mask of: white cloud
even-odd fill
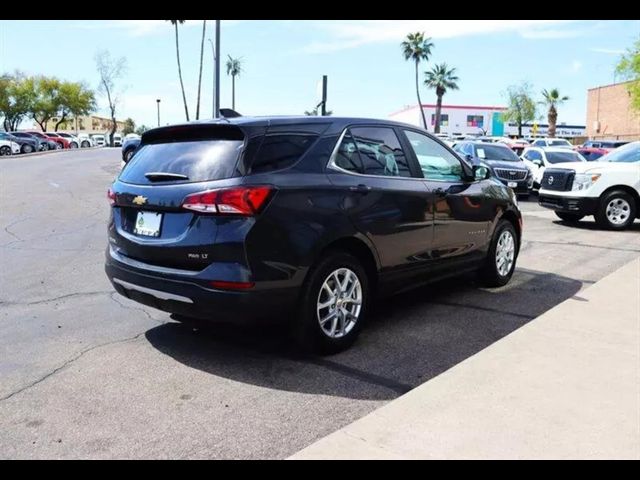
[[[427,36],[434,38],[450,38],[471,35],[496,33],[501,32],[521,32],[522,36],[533,35],[557,35],[557,27],[566,24],[572,21],[540,20],[485,20],[481,21],[469,20],[378,20],[374,21],[330,21],[314,22],[317,27],[329,34],[330,38],[326,41],[316,41],[303,47],[304,53],[325,53],[352,48],[368,44],[402,41],[408,32],[417,31],[424,31]],[[550,26],[556,28],[549,31]]]
[[[625,49],[619,49],[599,48],[591,48],[590,50],[594,52],[609,54],[616,55],[620,55],[625,53]]]

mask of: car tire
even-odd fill
[[[31,145],[25,144],[21,146],[21,152],[27,154],[33,152],[33,148]]]
[[[11,149],[11,147],[7,146],[4,146],[0,147],[0,156],[9,156],[12,154]]]
[[[130,149],[126,151],[125,156],[125,162],[128,163],[133,155],[134,151],[134,149]]]
[[[78,148],[78,144],[76,142],[72,142],[69,144],[69,148],[73,149],[77,149]]]
[[[86,141],[84,141],[81,143],[81,147],[83,148],[87,148],[90,147],[90,143]]]
[[[299,302],[298,315],[292,321],[291,330],[296,346],[305,353],[332,354],[346,349],[354,343],[366,319],[369,301],[369,279],[365,270],[357,258],[343,251],[330,251],[313,267],[305,281]],[[340,282],[347,282],[343,289],[338,286],[336,279]]]
[[[56,150],[60,150],[64,148],[63,147],[61,144],[57,143],[56,144],[55,150],[56,148]]]
[[[504,219],[499,221],[493,235],[487,257],[484,265],[479,272],[480,282],[487,287],[500,287],[506,285],[511,278],[515,269],[516,262],[519,251],[518,238],[514,227],[512,223]]]
[[[573,213],[557,211],[555,211],[555,214],[562,220],[569,223],[576,223],[581,220],[584,216],[584,215]]]
[[[636,217],[636,203],[633,197],[623,190],[614,190],[603,195],[600,199],[597,211],[595,217],[597,225],[602,228],[612,230],[623,230],[632,224]]]

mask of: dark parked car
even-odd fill
[[[466,142],[460,142],[455,145],[455,151],[467,159],[472,165],[486,165],[491,171],[494,176],[504,184],[513,189],[518,195],[528,196],[532,187],[533,179],[532,173],[517,154],[505,144],[499,143],[488,144],[483,142],[468,141]]]
[[[107,192],[111,208],[105,266],[108,277],[120,295],[174,314],[179,321],[188,317],[210,320],[278,320],[285,322],[297,343],[307,349],[326,353],[342,350],[352,344],[365,321],[373,299],[450,275],[477,270],[485,286],[504,286],[513,275],[522,233],[522,219],[514,192],[489,176],[487,167],[470,165],[439,140],[417,127],[389,121],[328,117],[243,117],[157,128],[144,133],[139,148]]]
[[[6,135],[11,135],[13,140],[21,145],[21,153],[31,153],[31,152],[44,150],[46,145],[41,142],[39,138],[30,134],[22,132],[10,132]]]
[[[125,163],[129,161],[133,154],[140,144],[141,140],[139,137],[130,137],[125,139],[122,145],[121,151],[122,155],[122,159]]]
[[[581,154],[587,161],[595,161],[607,154],[610,150],[605,148],[587,147],[576,147],[574,150]]]

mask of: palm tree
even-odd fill
[[[201,84],[202,77],[203,61],[203,56],[204,44],[206,29],[206,20],[203,20],[203,24],[201,44],[200,61],[197,98],[196,120],[200,119],[199,118],[200,108]]]
[[[178,69],[183,99],[186,117],[186,120],[189,121],[189,115],[186,97],[184,87],[182,76],[180,59],[179,48],[179,44],[178,25],[183,24],[186,20],[169,20],[175,28],[176,44],[176,50]]]
[[[401,44],[402,49],[405,60],[413,60],[415,63],[415,79],[418,104],[422,117],[424,128],[427,129],[427,125],[419,93],[419,76],[418,71],[420,60],[428,61],[433,45],[430,38],[424,38],[424,32],[409,33],[404,41]]]
[[[559,92],[557,88],[554,88],[549,91],[545,89],[541,92],[544,100],[538,103],[548,106],[548,136],[552,138],[555,137],[557,117],[558,115],[556,107],[560,105],[570,98],[567,96],[560,96]]]
[[[432,70],[425,72],[425,77],[424,84],[429,88],[435,89],[437,97],[437,101],[435,115],[435,122],[434,133],[440,133],[440,123],[442,102],[442,98],[447,90],[457,90],[458,86],[457,83],[459,79],[455,74],[455,68],[450,68],[444,63],[433,66]]]
[[[232,75],[232,109],[235,110],[235,77],[241,73],[242,69],[241,63],[241,59],[237,58],[235,59],[228,55],[228,59],[226,63],[226,67],[227,75]]]

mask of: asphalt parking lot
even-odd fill
[[[119,169],[120,149],[97,149],[28,157],[2,157],[0,169],[0,458],[284,458],[470,357],[569,297],[580,298],[580,291],[640,255],[640,221],[627,232],[598,231],[591,218],[571,227],[537,205],[535,197],[523,203],[525,235],[513,282],[500,290],[475,287],[472,277],[454,279],[398,296],[379,306],[357,344],[348,352],[325,358],[305,358],[294,355],[279,332],[268,327],[245,329],[218,326],[200,330],[174,321],[166,314],[134,303],[114,293],[103,271],[108,206],[105,189]]]

